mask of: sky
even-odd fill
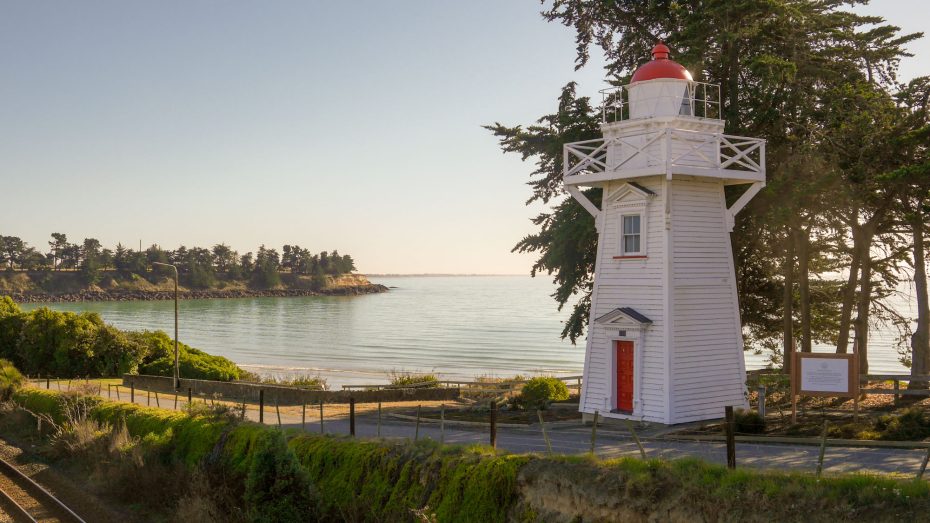
[[[509,252],[518,240],[535,229],[529,221],[542,207],[525,205],[532,164],[502,153],[484,124],[526,124],[553,110],[562,85],[577,80],[582,93],[594,96],[604,86],[599,53],[583,71],[574,71],[575,46],[572,30],[541,19],[539,2],[528,0],[356,2],[4,1],[0,6],[0,234],[19,236],[32,245],[46,250],[50,232],[65,232],[73,243],[93,236],[106,245],[210,246],[223,241],[241,253],[286,244],[352,254],[363,273],[526,274],[535,256]],[[930,27],[928,10],[916,0],[883,0],[863,8],[913,32]],[[905,60],[900,75],[905,78],[927,73],[928,38],[910,46],[924,60]]]

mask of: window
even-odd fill
[[[621,254],[625,256],[642,254],[641,238],[641,215],[638,214],[622,215],[622,227]]]

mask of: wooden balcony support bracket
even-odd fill
[[[597,230],[600,232],[602,224],[602,214],[601,210],[597,208],[597,206],[586,197],[583,192],[573,185],[565,185],[566,191],[594,217]]]
[[[731,207],[727,208],[726,213],[726,224],[729,232],[733,231],[735,224],[735,217],[762,188],[766,185],[764,181],[758,181],[751,184],[749,188],[735,201]]]

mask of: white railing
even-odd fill
[[[721,119],[721,93],[719,84],[712,84],[692,81],[687,84],[687,90],[683,97],[679,93],[640,98],[637,103],[656,105],[654,102],[680,104],[679,115],[700,118]],[[602,122],[607,123],[626,120],[630,120],[630,97],[629,84],[600,90],[602,97]]]
[[[763,139],[696,131],[672,129],[662,129],[657,131],[635,132],[608,139],[595,139],[563,145],[563,174],[566,179],[575,175],[634,169],[643,175],[653,172],[657,174],[701,174],[705,172],[710,175],[724,171],[732,173],[755,173],[765,175],[765,143]]]

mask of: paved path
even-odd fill
[[[927,450],[912,449],[845,447],[827,447],[824,463],[824,473],[865,472],[893,473],[915,477]],[[737,443],[737,467],[806,471],[815,472],[819,450],[818,446],[757,443]],[[642,439],[648,457],[669,459],[695,457],[722,464],[726,462],[725,445],[721,442],[704,442],[657,437]],[[561,423],[547,426],[553,452],[559,454],[582,454],[590,451],[591,427]],[[515,453],[533,452],[544,453],[547,447],[537,424],[525,428],[498,427],[498,448]],[[442,434],[437,423],[420,423],[418,437],[455,444],[489,443],[489,429],[485,427],[446,426]],[[611,458],[623,456],[638,457],[641,453],[627,431],[599,426],[595,452],[601,458]],[[348,405],[326,405],[322,431],[328,434],[349,434]],[[416,430],[415,423],[391,418],[385,413],[380,425],[380,435],[387,438],[414,438]],[[376,437],[379,433],[377,414],[370,410],[356,417],[356,433],[357,437]],[[281,407],[282,427],[301,429],[300,407]],[[311,433],[320,433],[319,413],[316,407],[307,406],[306,430]],[[264,420],[266,424],[277,424],[277,415],[273,406],[266,406]],[[144,391],[137,391],[136,403],[155,405],[155,401],[146,399]],[[246,417],[258,422],[257,407],[250,404]],[[161,406],[173,408],[174,397],[161,395]],[[179,409],[186,405],[186,397],[179,400]],[[128,399],[123,392],[123,401]]]

